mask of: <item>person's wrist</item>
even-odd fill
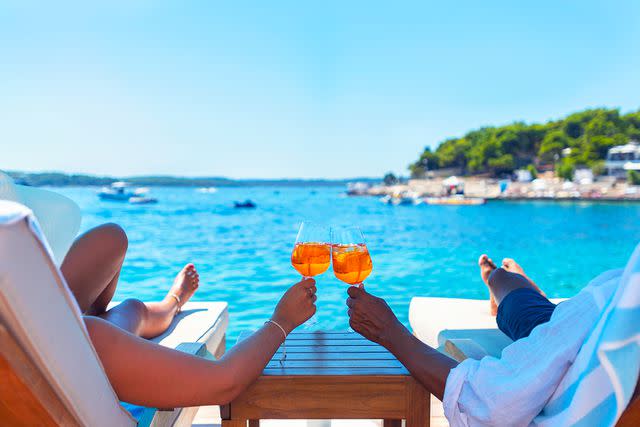
[[[397,349],[400,344],[409,332],[403,324],[396,320],[387,330],[387,332],[381,338],[380,344],[391,352],[393,353],[395,349]]]
[[[285,318],[274,313],[270,320],[274,321],[278,324],[284,329],[286,334],[288,335],[295,329],[295,325],[291,322],[290,322]]]

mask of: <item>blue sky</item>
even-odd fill
[[[516,1],[402,2],[348,1],[299,2],[125,1],[42,4],[30,1],[5,1],[0,8],[0,136],[2,169],[45,170],[121,175],[160,174],[248,177],[328,177],[379,176],[387,171],[404,172],[424,147],[483,125],[508,123],[516,120],[543,121],[593,106],[620,107],[624,112],[640,108],[640,1]]]

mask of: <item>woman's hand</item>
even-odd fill
[[[275,309],[272,319],[283,327],[288,335],[294,329],[309,319],[316,311],[315,302],[317,298],[316,293],[315,279],[309,278],[301,281],[289,288],[280,300]]]
[[[350,320],[349,322],[351,327],[366,338],[387,347],[389,344],[389,338],[392,337],[404,328],[386,302],[382,299],[374,296],[365,291],[362,287],[351,286],[348,290],[349,297],[346,303],[349,308],[348,313]]]

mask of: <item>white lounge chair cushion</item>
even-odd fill
[[[169,348],[175,348],[182,343],[201,343],[206,344],[208,351],[215,351],[218,346],[221,342],[227,329],[229,320],[228,311],[228,304],[225,302],[187,302],[183,307],[181,313],[177,315],[175,320],[166,332],[150,341],[152,341]],[[119,304],[119,302],[113,302],[108,306],[111,308]]]
[[[31,357],[58,395],[81,424],[102,427],[135,425],[135,421],[120,405],[91,343],[78,306],[59,271],[50,256],[47,245],[30,210],[17,203],[0,200],[0,317],[8,329],[16,338],[21,346]]]
[[[411,300],[409,312],[409,321],[414,334],[422,341],[434,348],[442,347],[447,340],[458,339],[471,339],[491,356],[499,357],[503,349],[513,341],[497,329],[496,318],[489,313],[489,300],[449,298],[415,297]],[[557,304],[565,299],[550,299]]]

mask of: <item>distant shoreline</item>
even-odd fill
[[[17,184],[33,186],[54,186],[58,187],[75,186],[105,186],[117,181],[124,181],[134,186],[157,187],[235,187],[258,186],[302,187],[315,186],[344,186],[348,183],[356,181],[370,183],[378,183],[382,180],[377,178],[329,179],[233,179],[222,177],[188,177],[166,176],[145,176],[123,177],[99,176],[80,174],[70,174],[54,172],[30,173],[32,172],[7,171],[7,174],[13,178]]]

